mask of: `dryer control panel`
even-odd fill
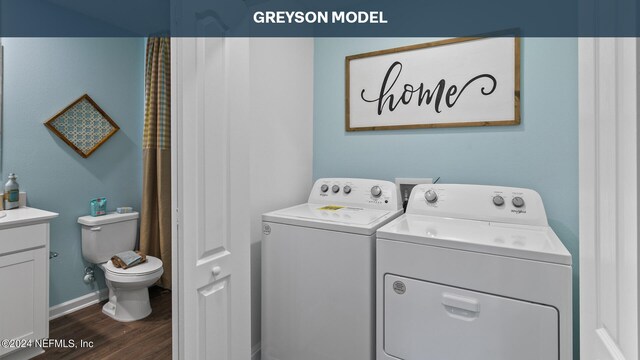
[[[494,186],[457,184],[422,184],[413,188],[407,209],[407,214],[413,214],[495,222],[525,225],[549,226],[541,197],[536,191],[530,189]]]
[[[316,181],[311,191],[308,202],[315,204],[323,204],[345,206],[353,206],[384,210],[397,210],[401,208],[395,183],[389,181],[368,179],[348,178],[321,178]]]

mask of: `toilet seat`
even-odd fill
[[[129,269],[118,268],[114,266],[111,260],[110,260],[103,265],[103,269],[111,274],[119,276],[142,276],[154,273],[162,269],[163,264],[161,260],[155,257],[151,256],[147,256],[147,260],[145,263],[128,268]]]

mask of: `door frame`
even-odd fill
[[[175,47],[176,42],[171,39],[171,139],[171,155],[172,193],[171,197],[172,209],[172,240],[171,244],[172,254],[172,359],[180,359],[180,347],[183,342],[182,335],[180,307],[180,292],[184,291],[179,280],[179,276],[181,265],[181,252],[177,242],[178,234],[178,218],[176,208],[178,202],[177,189],[179,188],[178,175],[181,166],[178,162],[179,154],[179,150],[177,138],[179,132],[181,132],[181,123],[177,121],[181,103],[177,100],[182,98],[182,69],[176,65],[183,61],[179,56],[179,52]]]
[[[630,164],[629,168],[623,166],[617,174],[605,173],[600,176],[612,176],[626,194],[633,193],[632,199],[636,215],[623,224],[617,224],[622,232],[633,228],[638,235],[637,210],[638,198],[637,188],[638,152],[618,151],[631,142],[637,151],[637,90],[636,86],[638,39],[600,38],[580,38],[578,58],[579,68],[579,119],[580,135],[579,146],[580,168],[579,172],[580,260],[580,324],[581,353],[585,356],[593,351],[594,342],[589,333],[600,325],[599,314],[587,310],[593,303],[597,289],[595,263],[596,236],[601,219],[596,212],[598,203],[596,197],[604,195],[601,183],[595,175],[604,170],[598,167],[597,159],[607,154],[615,159],[618,164]],[[180,248],[176,242],[178,225],[175,219],[172,227],[173,279],[172,305],[173,315],[173,327],[172,338],[174,359],[179,359],[181,339],[185,332],[180,328],[179,295],[182,286],[179,281],[180,263]],[[599,137],[597,124],[606,117],[603,106],[612,106],[620,135],[633,134],[633,139],[623,137],[624,142],[606,146]],[[638,329],[638,291],[637,287],[629,299],[624,299],[635,312],[625,314],[626,322],[618,325],[624,329],[630,329],[631,335],[621,334],[632,338],[635,330],[636,344],[630,347],[627,357],[638,355],[637,333]],[[182,89],[181,69],[176,66],[179,61],[177,51],[172,51],[172,119],[178,119],[179,104],[177,100]],[[612,89],[619,97],[604,98],[605,92],[596,90],[600,87],[598,66],[615,66],[616,81]],[[618,348],[614,339],[601,330],[601,341],[614,359],[624,359],[623,350]],[[179,122],[172,121],[172,173],[179,171],[177,137]],[[621,197],[614,197],[624,207],[631,206]],[[637,262],[638,248],[629,249],[636,254],[635,275],[637,277]],[[172,194],[172,202],[177,205],[175,190]],[[171,185],[177,188],[180,184]]]
[[[578,59],[579,69],[579,159],[580,317],[580,346],[582,360],[638,359],[638,224],[638,94],[638,38],[580,38]]]

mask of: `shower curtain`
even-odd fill
[[[167,289],[171,289],[171,165],[170,132],[171,127],[170,110],[171,97],[170,92],[170,39],[162,37],[152,37],[147,39],[145,74],[145,110],[143,140],[143,188],[140,231],[140,250],[146,254],[160,258],[163,262],[164,272],[158,284]]]

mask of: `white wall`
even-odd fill
[[[261,337],[261,214],[270,211],[306,202],[312,184],[313,114],[313,70],[314,42],[312,38],[251,38],[250,43],[250,94],[246,100],[252,111],[251,152],[251,166],[250,183],[252,220],[251,224],[252,342],[254,350],[258,348]]]

